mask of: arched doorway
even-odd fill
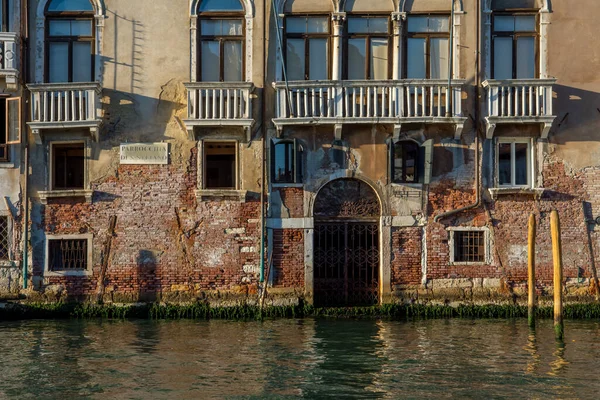
[[[314,205],[314,298],[314,306],[360,306],[377,304],[379,299],[379,262],[380,258],[379,243],[379,218],[381,214],[380,202],[374,190],[365,182],[355,179],[339,179],[330,182],[318,192]]]

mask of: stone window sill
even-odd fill
[[[203,201],[208,201],[231,200],[238,201],[243,203],[247,201],[246,200],[247,190],[217,189],[202,189],[196,191],[196,195],[198,200]]]
[[[92,203],[93,190],[79,189],[73,189],[71,190],[63,190],[41,191],[38,192],[39,197],[42,204],[47,204],[48,199],[60,198],[81,197],[85,198],[85,203]]]
[[[44,271],[44,277],[63,277],[67,276],[82,277],[91,276],[93,271],[89,270],[72,270],[70,271]]]
[[[544,188],[538,188],[516,187],[502,187],[500,188],[490,188],[488,189],[493,200],[497,200],[499,196],[514,195],[526,195],[534,197],[536,199],[540,199],[544,192]]]
[[[0,268],[2,267],[15,268],[19,268],[22,262],[18,261],[4,260],[0,260]]]
[[[303,188],[305,184],[301,183],[272,183],[272,188]]]

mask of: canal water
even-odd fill
[[[539,321],[535,332],[530,331],[525,320],[430,320],[408,321],[324,319],[281,320],[259,322],[207,321],[77,321],[42,321],[0,322],[0,398],[37,399],[174,399],[241,398],[459,398],[498,399],[523,398],[600,399],[600,321],[567,321],[565,343],[555,342],[551,321]]]

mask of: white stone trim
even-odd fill
[[[530,137],[496,137],[494,143],[494,188],[533,188],[536,183],[536,153],[534,150],[534,140]],[[527,175],[528,181],[527,185],[499,185],[499,155],[498,146],[503,143],[524,143],[528,145],[528,149],[527,154],[528,158],[527,163]]]
[[[82,192],[89,191],[90,187],[89,176],[91,153],[91,146],[88,138],[80,138],[82,139],[64,140],[59,140],[61,139],[47,141],[46,146],[46,151],[47,157],[46,168],[47,172],[46,177],[46,188],[45,192],[51,193],[54,192]],[[53,189],[53,177],[54,169],[53,160],[54,146],[59,145],[68,145],[71,144],[83,144],[84,150],[84,188],[71,191],[69,190],[57,190]],[[46,196],[49,197],[66,197],[64,196]],[[85,195],[84,193],[79,195]]]
[[[253,62],[253,46],[254,0],[240,0],[244,8],[245,14],[245,30],[244,34],[245,40],[245,52],[244,56],[245,74],[245,82],[252,82]],[[197,39],[198,19],[198,14],[197,10],[201,0],[190,0],[190,81],[195,82],[197,81],[198,47]]]
[[[197,159],[197,189],[196,191],[197,199],[200,200],[215,198],[234,198],[244,203],[246,199],[247,191],[243,190],[241,165],[242,165],[240,158],[241,154],[240,149],[241,141],[237,139],[215,137],[215,138],[197,140],[197,147],[198,152]],[[235,184],[235,188],[231,189],[212,189],[204,187],[204,179],[206,172],[204,158],[204,144],[214,142],[222,143],[225,142],[234,143],[235,147],[235,175],[234,180]]]
[[[491,246],[490,233],[489,228],[485,227],[472,227],[458,226],[456,227],[450,227],[446,228],[449,234],[449,265],[486,265],[492,263],[491,256]],[[475,231],[484,232],[484,248],[485,254],[483,262],[467,262],[455,261],[454,247],[455,235],[456,231],[460,232],[471,231]]]
[[[314,218],[266,218],[266,227],[270,229],[310,229],[310,230],[314,229]]]
[[[45,241],[45,248],[44,267],[43,276],[46,277],[79,276],[92,276],[93,250],[93,234],[89,233],[90,234],[71,234],[59,235],[47,234]],[[52,240],[64,240],[67,239],[87,239],[87,268],[84,270],[62,271],[50,271],[49,266],[49,242]]]
[[[35,83],[45,83],[45,78],[44,74],[45,66],[45,41],[46,37],[45,33],[45,10],[47,5],[50,0],[39,0],[36,15],[36,21],[35,28],[36,34],[35,69],[34,78],[35,76]],[[103,48],[104,20],[106,16],[104,0],[89,0],[95,11],[94,19],[95,21],[95,55],[94,59],[95,67],[95,81],[101,83],[103,76],[103,64],[101,59],[103,54]]]

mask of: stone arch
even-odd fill
[[[394,0],[346,0],[342,9],[346,12],[351,12],[355,11],[362,12],[366,12],[370,11],[377,12],[394,12],[396,9]]]
[[[276,0],[275,7],[276,5],[277,14],[282,14],[286,12],[286,6],[290,6],[292,4],[296,1],[302,1],[300,0]],[[346,0],[324,0],[323,3],[330,3],[331,6],[330,11],[333,12],[338,12],[343,9],[343,4]]]
[[[246,15],[247,18],[253,18],[254,16],[254,5],[252,0],[239,0],[242,5],[244,8]],[[190,16],[195,17],[198,15],[198,7],[202,0],[190,0]]]
[[[312,215],[316,218],[342,218],[346,217],[357,218],[367,218],[378,219],[382,214],[383,207],[382,206],[381,197],[375,188],[364,180],[356,178],[338,178],[329,181],[320,187],[316,193],[312,209]]]
[[[398,7],[399,12],[408,12],[412,11],[412,6],[416,3],[421,3],[429,1],[427,0],[399,0]],[[463,0],[454,0],[453,5],[454,3],[454,12],[464,12],[464,7]],[[447,4],[448,0],[443,1]]]
[[[512,0],[513,3],[522,3],[520,4],[515,4],[519,8],[523,8],[527,7],[536,8],[544,12],[551,12],[552,8],[552,4],[551,0]],[[484,6],[488,10],[492,10],[498,7],[496,3],[498,3],[498,0],[485,0]],[[521,4],[526,2],[532,4]]]
[[[42,83],[44,79],[45,51],[45,34],[46,20],[45,13],[47,6],[51,0],[39,0],[36,12],[36,42],[37,50],[35,60],[35,79],[36,83]],[[106,17],[106,8],[103,0],[88,0],[94,9],[95,26],[96,32],[95,49],[96,53],[95,68],[95,72],[94,77],[96,82],[102,82],[102,74],[103,70],[101,64],[103,52],[103,43],[104,21]]]

